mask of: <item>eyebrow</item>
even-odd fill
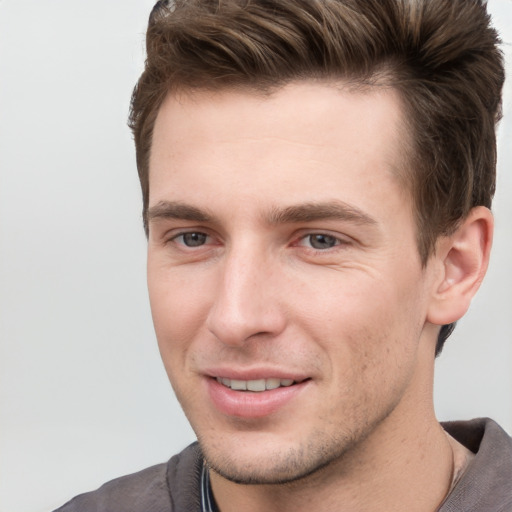
[[[181,202],[161,201],[148,209],[146,216],[148,222],[155,219],[176,219],[200,222],[210,222],[213,220],[213,216],[202,210],[193,206]]]
[[[341,201],[334,200],[326,202],[313,202],[289,206],[284,208],[273,207],[263,218],[269,225],[288,224],[332,219],[351,222],[358,225],[376,225],[377,221],[358,208]],[[146,217],[148,222],[155,219],[176,219],[197,222],[211,222],[215,220],[214,216],[203,210],[185,203],[172,201],[161,201],[148,209]]]
[[[318,203],[314,202],[290,206],[283,209],[272,209],[268,218],[269,224],[278,224],[308,222],[331,219],[335,220],[348,221],[360,225],[376,225],[377,221],[358,208],[338,200],[335,201],[323,202]]]

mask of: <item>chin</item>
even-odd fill
[[[329,439],[324,435],[320,434],[314,437],[314,441],[293,447],[285,446],[272,447],[270,442],[264,451],[256,449],[248,451],[237,450],[231,446],[224,451],[218,444],[213,447],[199,440],[207,465],[214,471],[222,477],[236,484],[251,485],[289,484],[306,478],[328,466],[336,460],[342,459],[343,455],[353,444],[353,439]]]

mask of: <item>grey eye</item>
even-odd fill
[[[197,247],[205,244],[207,239],[207,235],[203,233],[197,232],[186,233],[181,235],[184,245],[188,247]]]
[[[311,247],[319,250],[332,248],[338,244],[338,239],[332,236],[323,234],[313,234],[308,236],[308,240]]]

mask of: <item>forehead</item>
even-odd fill
[[[335,191],[350,190],[351,200],[358,194],[368,202],[372,199],[370,191],[365,185],[380,179],[399,183],[400,169],[403,164],[402,109],[397,93],[391,89],[377,87],[355,90],[342,83],[326,83],[300,82],[290,84],[268,95],[245,90],[200,91],[170,94],[161,107],[155,123],[150,161],[150,206],[162,200],[182,200],[183,193],[205,200],[220,183],[224,187],[226,201],[234,199],[228,192],[251,199],[258,198],[260,205],[274,197],[277,189],[292,202],[316,200],[319,193],[343,200]],[[355,181],[359,181],[359,192],[354,188]]]

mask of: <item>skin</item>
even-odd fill
[[[423,267],[418,253],[411,198],[396,175],[401,165],[401,108],[398,96],[391,90],[353,91],[338,83],[292,83],[269,96],[230,90],[169,95],[156,119],[150,163],[148,282],[153,318],[161,355],[174,390],[202,446],[210,471],[213,491],[220,510],[339,510],[342,502],[347,510],[435,510],[450,488],[453,451],[435,417],[432,402],[434,346],[440,325],[461,317],[484,272],[490,244],[490,215],[479,209],[454,236],[440,240],[434,257]],[[304,382],[291,390],[291,398],[270,412],[253,418],[244,408],[226,414],[212,399],[213,377],[234,373],[243,378],[290,376]]]

